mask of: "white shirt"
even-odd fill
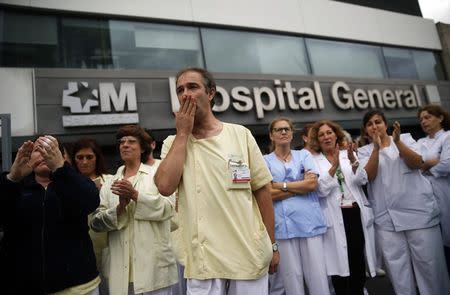
[[[427,137],[419,139],[419,142],[423,160],[439,159],[439,163],[432,167],[430,171],[432,175],[428,177],[432,185],[433,191],[441,212],[440,218],[444,245],[450,248],[450,131],[439,130],[435,135],[434,138]]]
[[[314,155],[314,158],[320,171],[318,193],[320,197],[320,205],[324,213],[327,223],[328,228],[323,238],[324,244],[324,253],[327,269],[327,274],[332,275],[349,276],[350,272],[348,263],[347,244],[346,236],[341,207],[341,199],[342,195],[336,174],[332,177],[328,172],[331,166],[331,164],[323,154]],[[367,175],[361,165],[354,174],[346,151],[340,151],[339,157],[341,169],[345,179],[344,193],[346,190],[360,208],[361,222],[363,228],[365,241],[365,253],[367,265],[371,275],[375,277],[375,250],[373,220],[373,214],[372,209],[366,206],[368,202],[360,185],[367,183]]]
[[[380,150],[379,155],[379,164],[376,178],[368,183],[369,202],[371,203],[375,217],[375,224],[377,228],[387,231],[399,231],[431,227],[439,223],[439,209],[434,197],[430,182],[421,174],[420,170],[409,168],[399,155],[399,152],[391,137],[390,140],[390,145]],[[359,148],[358,152],[361,168],[365,167],[373,150],[373,143]],[[404,144],[418,153],[420,153],[417,143],[409,134],[401,134],[400,138]]]

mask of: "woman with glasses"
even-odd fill
[[[106,173],[106,168],[102,152],[99,146],[95,140],[90,138],[81,138],[72,145],[71,162],[76,170],[83,175],[91,179],[99,190],[107,178],[112,176]],[[108,294],[108,291],[105,273],[102,261],[103,257],[108,254],[107,251],[107,236],[105,232],[100,233],[96,232],[91,229],[89,233],[92,241],[97,264],[97,268],[99,271],[103,282],[100,285],[100,294],[103,295]],[[92,213],[88,218],[92,219]]]
[[[124,165],[118,168],[117,173],[112,177],[106,180],[100,191],[101,202],[99,207],[95,212],[90,226],[95,230],[108,233],[108,247],[110,252],[107,270],[110,295],[123,294],[172,295],[171,286],[177,282],[177,269],[174,255],[171,248],[170,236],[170,219],[173,214],[173,199],[160,195],[153,181],[154,169],[145,164],[151,151],[150,138],[143,128],[137,125],[128,125],[119,129],[116,135],[118,142],[119,152]]]
[[[293,136],[293,125],[290,119],[281,117],[272,121],[269,127],[269,134],[271,141],[271,153],[264,156],[267,165],[273,177],[271,192],[275,213],[275,237],[277,241],[280,253],[280,262],[277,273],[272,276],[271,280],[270,294],[305,294],[303,280],[305,279],[310,294],[318,294],[323,295],[330,294],[322,248],[323,244],[322,237],[326,230],[326,226],[315,190],[317,186],[317,170],[311,155],[308,151],[304,150],[299,151],[290,149]]]
[[[362,127],[364,132],[363,136],[370,137],[371,143],[358,149],[359,158],[368,178],[368,190],[369,200],[374,212],[377,238],[381,249],[386,267],[396,294],[417,294],[416,285],[421,294],[448,294],[450,287],[445,261],[441,235],[439,227],[439,210],[429,181],[421,174],[422,160],[420,153],[420,147],[410,134],[400,134],[400,124],[395,121],[392,136],[387,134],[387,122],[383,112],[376,110],[371,110],[364,115]]]
[[[441,230],[443,240],[448,272],[450,273],[450,130],[450,114],[440,106],[436,105],[427,105],[419,109],[418,115],[422,129],[428,135],[418,141],[421,149],[423,164],[421,168],[423,172],[431,182],[434,194],[441,212],[440,216]]]
[[[316,123],[310,130],[310,148],[318,153],[314,157],[319,168],[319,187],[320,203],[327,221],[328,229],[324,236],[324,252],[328,274],[331,278],[336,295],[356,294],[363,295],[366,276],[366,262],[371,275],[375,277],[375,247],[373,237],[373,214],[371,209],[366,206],[368,203],[361,186],[366,182],[365,174],[360,167],[351,143],[344,149],[345,136],[341,127],[333,122],[324,120]]]

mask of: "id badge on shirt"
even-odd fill
[[[230,154],[228,162],[228,168],[231,186],[231,188],[247,188],[251,180],[250,170],[247,164],[243,162],[242,157],[231,155]]]

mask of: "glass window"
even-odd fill
[[[181,26],[153,24],[146,23],[119,21],[110,21],[110,28],[111,50],[115,68],[135,69],[178,70],[185,67],[190,67],[195,66],[199,67],[203,66],[199,32],[197,28]]]
[[[215,72],[252,73],[275,74],[287,74],[296,75],[310,73],[305,52],[304,42],[302,38],[259,33],[242,32],[214,29],[201,29],[205,55],[206,65],[209,70]]]
[[[95,20],[71,18],[63,18],[61,22],[63,55],[65,66],[69,68],[96,68],[100,69],[113,67],[111,55],[108,20]]]
[[[413,59],[419,76],[419,79],[424,80],[444,80],[444,75],[442,66],[439,60],[438,55],[430,51],[412,50]]]
[[[357,77],[364,78],[384,78],[386,73],[382,57],[380,47],[360,44],[355,44],[344,42],[331,41],[307,38],[306,42],[309,53],[313,74],[317,75],[332,76]]]
[[[58,47],[57,21],[56,17],[23,14],[11,12],[0,11],[0,66],[27,67],[54,67],[60,65],[60,59]]]
[[[418,75],[412,53],[410,49],[391,48],[383,47],[383,51],[388,71],[389,78],[412,79],[418,79]]]

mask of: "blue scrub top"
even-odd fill
[[[299,194],[283,200],[278,201],[274,201],[275,221],[275,239],[288,239],[302,237],[310,237],[325,233],[327,226],[319,202],[318,194],[315,191],[307,194]],[[264,156],[267,165],[273,177],[273,182],[290,182],[303,180],[306,171],[311,171],[318,174],[318,170],[311,154],[305,150],[291,150],[291,161],[285,163],[278,159],[274,152]]]

